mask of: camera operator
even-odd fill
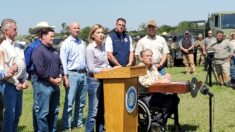
[[[224,32],[220,31],[218,31],[216,37],[216,39],[211,40],[207,48],[207,50],[212,50],[214,51],[214,55],[213,64],[215,68],[218,78],[218,80],[221,86],[228,82],[230,79],[230,61],[232,53],[231,46],[230,47],[230,42],[229,40],[224,38]]]

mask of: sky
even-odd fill
[[[137,30],[142,23],[146,23],[150,20],[155,20],[158,26],[165,25],[176,26],[179,22],[187,20],[189,21],[198,20],[206,20],[209,13],[217,12],[222,11],[235,11],[235,1],[209,0],[14,0],[16,1],[8,0],[3,0],[1,2],[0,13],[1,11],[0,20],[7,18],[11,18],[17,21],[18,30],[18,34],[24,35],[23,34],[27,35],[30,27],[34,27],[38,23],[42,21],[46,21],[51,25],[56,26],[56,32],[60,32],[62,28],[61,25],[64,22],[69,24],[70,22],[75,21],[79,22],[82,28],[96,24],[100,24],[107,28],[112,29],[115,27],[115,23],[117,18],[121,17],[125,18],[127,22],[126,24],[127,30]]]

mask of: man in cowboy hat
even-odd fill
[[[41,44],[40,35],[42,30],[47,29],[54,29],[54,26],[49,26],[49,24],[47,22],[43,21],[41,22],[40,22],[30,30],[30,33],[36,35],[37,37],[32,43],[31,42],[27,48],[26,47],[25,53],[26,69],[26,70],[29,75],[29,79],[31,80],[32,86],[34,90],[34,104],[36,103],[35,101],[37,100],[35,94],[35,89],[37,81],[36,80],[36,75],[35,75],[33,63],[31,59],[32,54],[35,49]],[[33,124],[34,130],[35,132],[38,131],[37,121],[35,112],[34,107],[35,109],[35,105],[33,105]]]

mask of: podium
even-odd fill
[[[137,132],[138,130],[138,96],[137,92],[138,82],[138,76],[145,75],[146,73],[146,67],[144,66],[134,66],[132,67],[126,67],[114,69],[106,72],[102,72],[94,75],[95,78],[99,79],[103,79],[104,91],[104,99],[105,127],[107,132]]]

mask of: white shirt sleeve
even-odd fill
[[[130,45],[130,51],[133,51],[133,43],[131,42],[133,42],[131,37],[129,35]]]
[[[137,43],[135,51],[135,55],[140,55],[141,50],[143,49],[142,46],[140,39]]]
[[[106,52],[113,52],[113,48],[112,41],[110,36],[109,35],[106,39],[105,44],[105,48]]]

